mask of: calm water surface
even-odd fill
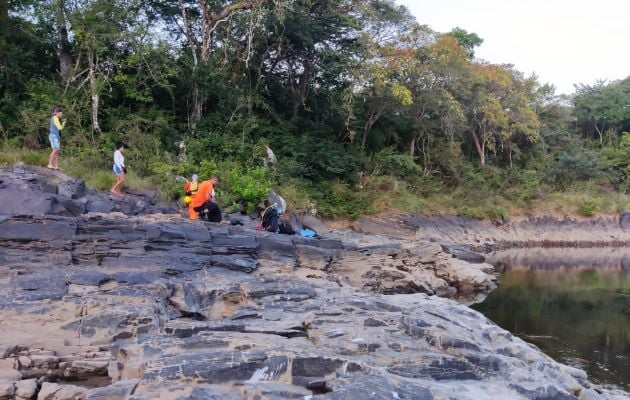
[[[501,273],[498,287],[481,303],[472,306],[502,327],[536,345],[557,361],[585,370],[591,381],[600,384],[630,390],[630,249],[522,249],[494,253],[487,258]]]

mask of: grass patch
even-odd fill
[[[51,151],[39,150],[3,148],[0,154],[0,166],[6,167],[7,166],[11,166],[20,163],[45,167],[48,163],[50,152]]]

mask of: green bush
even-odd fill
[[[362,215],[371,214],[373,210],[368,207],[368,198],[366,193],[357,190],[352,186],[347,183],[340,181],[335,181],[328,184],[321,183],[314,188],[313,196],[316,201],[319,214],[326,218],[356,218]]]
[[[547,171],[545,175],[545,180],[556,187],[565,190],[571,187],[577,181],[585,181],[591,179],[599,179],[607,176],[606,172],[599,155],[595,151],[588,150],[572,149],[559,154],[556,161]]]
[[[233,200],[240,202],[244,202],[247,206],[248,212],[252,212],[257,204],[267,198],[269,189],[273,187],[273,181],[267,169],[263,167],[257,167],[250,169],[245,169],[239,166],[235,166],[230,170],[228,184]]]
[[[598,207],[596,202],[592,200],[585,200],[579,205],[578,210],[579,213],[584,216],[589,217],[594,216],[597,211]]]

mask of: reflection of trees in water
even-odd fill
[[[598,263],[588,265],[583,257],[573,254],[570,263],[555,268],[549,267],[552,263],[539,260],[531,269],[521,263],[530,258],[517,257],[518,263],[510,264],[509,271],[500,277],[498,289],[492,292],[483,303],[473,306],[499,325],[537,345],[556,360],[585,369],[591,378],[597,381],[619,385],[630,390],[630,307],[630,274],[621,271],[622,259],[616,256],[617,264],[605,266],[601,261],[606,258],[615,259],[611,254],[601,254],[597,255]],[[512,268],[512,264],[522,267]]]
[[[592,268],[630,273],[630,249],[618,248],[590,248],[586,249],[580,248],[531,248],[529,249],[512,249],[493,253],[487,256],[487,260],[501,272],[520,269],[535,270],[545,270],[562,268],[569,269],[592,269]]]

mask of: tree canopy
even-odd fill
[[[458,27],[443,34],[421,24],[405,8],[390,0],[40,0],[0,0],[0,130],[6,147],[46,148],[48,114],[53,105],[63,106],[69,119],[64,141],[73,154],[105,164],[116,140],[129,142],[138,172],[144,175],[198,171],[248,174],[261,166],[262,148],[271,146],[280,159],[271,181],[279,184],[293,182],[326,205],[357,194],[368,178],[391,174],[406,182],[416,196],[424,195],[420,180],[444,188],[465,184],[472,175],[484,181],[492,174],[526,174],[538,184],[566,188],[572,180],[608,177],[617,188],[624,189],[626,163],[621,156],[630,130],[630,80],[579,86],[573,99],[555,96],[553,87],[507,66],[476,59],[474,50],[484,42],[477,34]],[[575,169],[584,169],[585,174],[574,174]],[[592,166],[598,174],[587,173]]]

